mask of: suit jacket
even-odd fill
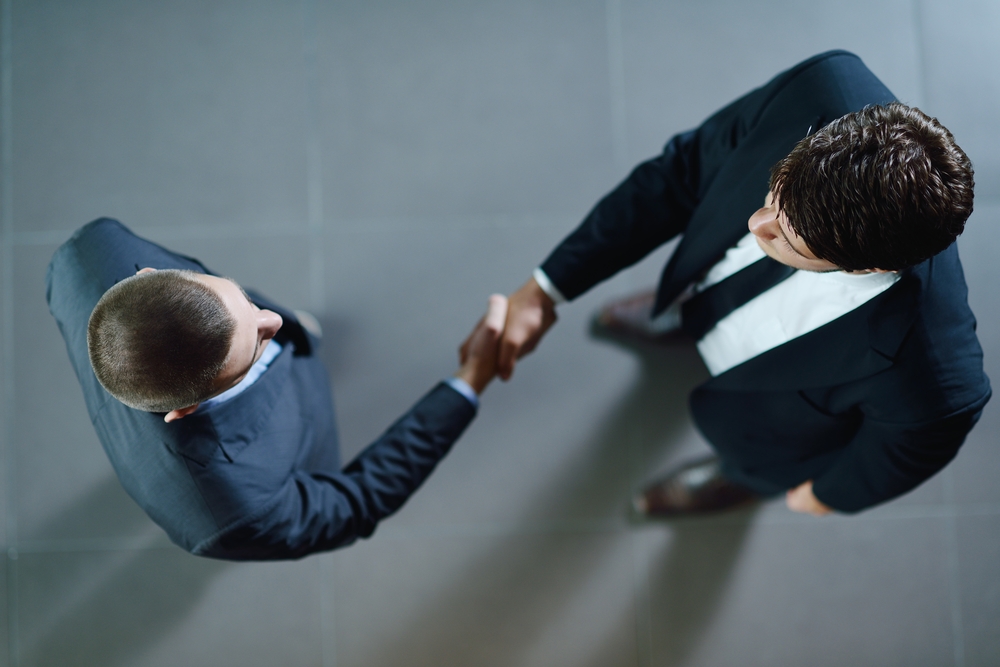
[[[377,523],[401,507],[447,452],[476,413],[470,401],[442,382],[343,469],[340,465],[337,434],[327,373],[316,353],[316,343],[289,312],[252,293],[255,303],[279,313],[285,321],[277,337],[284,349],[255,383],[236,397],[168,424],[162,415],[133,410],[109,395],[98,382],[89,363],[86,326],[94,306],[106,290],[141,267],[188,269],[209,274],[198,260],[173,253],[136,236],[117,221],[103,218],[81,228],[54,255],[47,274],[47,299],[62,333],[98,436],[125,490],[178,545],[196,555],[236,560],[297,558],[318,551],[342,547],[373,533]]]
[[[857,511],[906,492],[944,466],[954,455],[991,395],[955,244],[940,254],[903,272],[895,285],[871,301],[828,324],[732,368],[696,388],[689,399],[695,423],[721,455],[731,476],[762,491],[777,492],[813,478],[816,497],[836,510]],[[661,311],[748,232],[746,218],[761,205],[768,190],[769,170],[802,138],[828,122],[867,105],[893,102],[893,94],[851,53],[835,50],[806,60],[714,114],[697,129],[673,137],[660,156],[638,166],[622,184],[600,202],[579,227],[554,250],[541,268],[569,300],[639,259],[670,238],[684,234],[663,273],[654,312]]]

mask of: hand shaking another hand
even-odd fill
[[[512,376],[516,361],[533,350],[546,332],[556,322],[555,304],[532,277],[508,298],[498,294],[490,296],[487,312],[460,347],[459,354],[461,367],[456,376],[466,381],[479,394],[497,374],[505,381]]]
[[[510,296],[505,326],[500,346],[497,373],[504,381],[510,380],[517,360],[534,350],[543,336],[557,320],[554,301],[543,291],[534,278],[530,278],[525,284]]]
[[[460,368],[455,375],[470,385],[477,394],[481,393],[496,375],[500,339],[503,333],[508,311],[508,298],[495,293],[489,297],[487,312],[479,321],[459,349]]]

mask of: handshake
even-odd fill
[[[508,298],[498,294],[489,296],[487,311],[461,346],[459,352],[460,368],[455,375],[469,384],[477,394],[481,393],[497,374],[506,382],[512,375],[516,361],[533,350],[545,333],[556,320],[555,303],[539,286],[532,277],[528,282]]]

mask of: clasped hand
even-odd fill
[[[532,277],[507,299],[500,295],[491,295],[489,309],[460,348],[460,360],[462,367],[457,376],[464,378],[478,393],[498,374],[505,382],[512,376],[517,360],[534,350],[546,332],[556,321],[555,304]],[[832,509],[817,499],[812,490],[813,482],[809,480],[786,492],[786,504],[791,511],[821,516],[831,513]]]
[[[476,393],[480,394],[496,375],[499,342],[504,329],[508,308],[508,298],[495,293],[489,297],[487,312],[479,321],[460,348],[460,368],[456,375],[470,385]]]
[[[459,352],[461,368],[456,375],[465,380],[479,393],[497,374],[505,381],[511,377],[517,360],[534,349],[544,334],[557,319],[552,299],[544,293],[533,278],[508,298],[496,294],[491,296],[487,313],[479,322],[461,346]]]

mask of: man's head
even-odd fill
[[[884,106],[872,106],[840,118],[799,142],[787,157],[773,167],[770,184],[773,205],[792,233],[792,249],[804,244],[805,256],[847,271],[879,270],[897,271],[919,263],[948,247],[961,233],[973,207],[973,168],[967,156],[955,143],[953,135],[936,120],[917,109],[897,102]]]
[[[237,384],[247,373],[281,325],[281,317],[271,311],[258,309],[237,284],[230,280],[188,271],[143,269],[139,273],[116,284],[103,295],[92,313],[88,327],[88,345],[91,362],[98,380],[111,394],[130,407],[151,412],[168,412],[167,421],[187,415],[201,402]]]

